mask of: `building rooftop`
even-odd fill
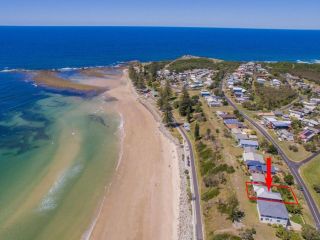
[[[262,200],[257,200],[258,208],[260,215],[261,216],[273,218],[284,219],[289,219],[288,211],[287,210],[284,204],[279,202],[274,202]]]
[[[271,189],[269,192],[266,186],[262,186],[255,192],[257,193],[257,197],[260,198],[272,200],[277,200],[282,201],[282,198],[280,193],[276,192],[272,192]]]
[[[260,144],[256,141],[252,140],[240,140],[240,144],[243,145],[260,146],[258,145]]]
[[[260,173],[252,173],[252,181],[255,182],[265,182],[265,175]]]
[[[243,155],[243,160],[246,161],[250,160],[254,161],[258,161],[263,164],[265,163],[264,159],[262,155],[254,152],[244,152]]]

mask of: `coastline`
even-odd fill
[[[106,98],[116,98],[114,109],[122,117],[123,131],[121,138],[122,148],[112,181],[106,192],[98,212],[91,228],[85,239],[103,239],[107,237],[111,239],[188,239],[180,237],[181,233],[181,187],[183,175],[181,156],[180,150],[177,143],[147,106],[141,102],[133,87],[127,75],[127,71],[123,70],[120,83],[102,94]]]

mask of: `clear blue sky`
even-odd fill
[[[0,25],[98,25],[117,26],[121,25],[130,26],[189,26],[212,27],[238,27],[261,28],[282,28],[305,29],[320,29],[320,0],[156,0],[48,0],[0,0]]]

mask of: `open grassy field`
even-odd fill
[[[318,207],[320,210],[320,194],[316,192],[313,188],[313,185],[316,184],[320,185],[320,156],[318,156],[310,162],[305,165],[301,167],[300,171],[303,178],[310,192],[315,200]]]

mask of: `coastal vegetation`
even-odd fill
[[[177,72],[178,73],[190,70],[197,69],[208,69],[220,71],[219,75],[218,75],[217,79],[219,79],[219,76],[224,75],[224,73],[234,70],[239,64],[238,62],[224,61],[215,59],[199,57],[189,57],[185,58],[181,58],[171,62],[166,67],[168,70]]]
[[[279,73],[286,74],[284,73],[289,73],[295,76],[296,76],[310,80],[318,84],[320,84],[320,64],[312,64],[302,63],[282,62],[279,62],[275,63],[270,63],[264,64],[267,66],[266,67],[270,68],[272,73],[276,75],[279,75]]]
[[[288,104],[292,102],[298,96],[296,91],[289,86],[285,85],[281,86],[277,88],[266,86],[261,85],[257,83],[254,83],[254,88],[253,99],[254,100],[245,102],[241,105],[249,110],[255,111],[258,110],[273,110],[280,107]]]

